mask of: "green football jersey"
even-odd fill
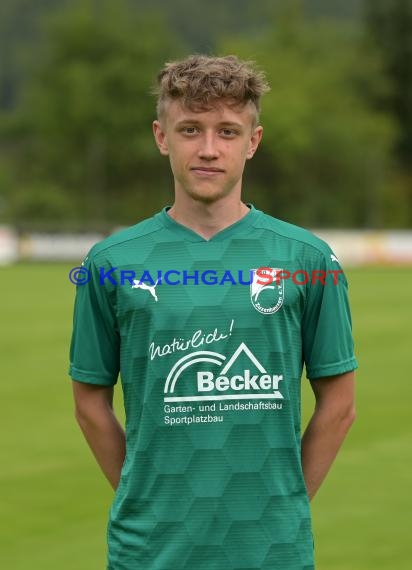
[[[341,374],[356,369],[346,279],[330,247],[310,232],[268,216],[252,207],[246,216],[207,240],[169,217],[166,208],[155,216],[95,244],[83,264],[90,274],[90,282],[77,288],[69,375],[78,382],[114,386],[120,372],[126,413],[126,457],[110,514],[108,533],[108,570],[308,570],[314,568],[310,510],[301,464],[301,430],[300,391],[303,366],[309,379]]]

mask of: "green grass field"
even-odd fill
[[[111,490],[98,470],[74,420],[70,381],[66,374],[74,289],[68,279],[69,265],[18,265],[0,269],[3,293],[0,310],[1,380],[1,436],[0,567],[9,570],[102,570],[105,566],[105,538],[107,513],[112,497]],[[360,364],[358,375],[358,419],[333,469],[313,504],[317,562],[317,570],[408,570],[411,564],[412,456],[412,382],[410,378],[412,346],[412,268],[377,267],[348,270],[357,353]],[[304,393],[305,418],[309,415],[313,398],[305,384]]]

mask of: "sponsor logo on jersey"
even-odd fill
[[[243,341],[230,358],[213,351],[197,351],[183,357],[177,361],[170,371],[166,379],[164,391],[165,395],[164,401],[169,402],[254,399],[284,399],[278,387],[283,378],[283,374],[270,374]],[[176,393],[182,391],[190,393],[179,397]],[[235,365],[240,357],[244,366]],[[193,365],[202,363],[202,367],[197,366],[193,370]],[[235,366],[236,373],[230,370]]]
[[[284,280],[280,279],[276,279],[276,275],[284,270],[277,268],[264,267],[266,268],[254,269],[251,270],[253,278],[250,285],[250,296],[253,307],[259,312],[263,314],[272,314],[276,312],[282,307],[284,299]],[[266,274],[268,276],[267,283],[264,283],[264,277]]]

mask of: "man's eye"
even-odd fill
[[[193,135],[197,133],[197,128],[195,127],[191,127],[187,126],[189,127],[183,127],[181,132],[184,134],[191,135]]]
[[[232,129],[222,129],[221,133],[226,137],[234,137],[236,135],[236,131],[235,131]]]

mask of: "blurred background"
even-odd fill
[[[232,54],[255,61],[266,73],[272,88],[263,101],[264,140],[255,158],[246,167],[243,198],[274,216],[311,229],[329,241],[344,262],[350,283],[355,339],[360,363],[358,397],[359,419],[313,507],[318,570],[406,570],[412,563],[410,545],[412,444],[410,367],[412,300],[412,0],[207,0],[81,0],[0,0],[0,284],[1,399],[3,404],[0,438],[2,449],[0,520],[0,565],[11,570],[95,570],[104,568],[106,519],[112,496],[83,441],[73,417],[67,365],[74,291],[67,274],[93,243],[119,227],[133,224],[173,202],[172,181],[168,161],[159,155],[150,132],[156,106],[151,91],[163,63],[193,53]],[[314,403],[304,381],[304,417],[306,421]],[[116,397],[121,415],[121,394]]]
[[[168,163],[159,156],[151,135],[151,121],[155,118],[153,98],[150,92],[162,63],[195,52],[234,54],[256,61],[266,72],[273,90],[264,98],[262,120],[265,130],[262,148],[247,168],[246,196],[271,214],[311,227],[376,228],[406,228],[412,225],[412,11],[410,0],[341,0],[283,1],[208,0],[207,6],[190,0],[81,0],[2,0],[0,10],[1,65],[0,70],[0,222],[11,223],[20,231],[105,230],[150,216],[172,198]]]

